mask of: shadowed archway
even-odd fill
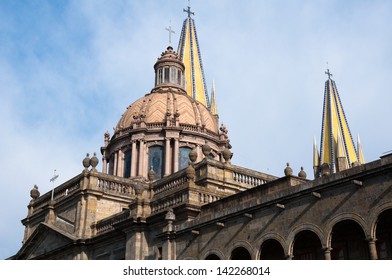
[[[320,260],[324,259],[322,251],[322,245],[320,240],[318,236],[313,231],[307,230],[299,232],[296,236],[294,240],[293,253],[293,260]]]
[[[392,209],[390,209],[385,211],[380,214],[377,222],[376,233],[376,239],[377,251],[378,259],[392,259]]]
[[[351,260],[362,260],[369,259],[369,253],[368,244],[365,235],[361,226],[357,222],[350,220],[345,220],[340,222],[339,222],[333,227],[332,231],[331,248],[332,246],[331,257],[332,260],[340,260],[344,259]]]
[[[250,260],[252,259],[250,254],[248,250],[246,248],[242,247],[237,247],[232,251],[230,259],[233,260]]]
[[[260,255],[260,259],[263,260],[284,260],[285,258],[284,250],[282,246],[277,240],[273,239],[269,239],[265,241],[264,241],[262,245],[261,246]]]
[[[221,260],[220,257],[215,254],[210,254],[204,259],[207,260]]]

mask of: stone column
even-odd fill
[[[117,175],[118,159],[118,152],[119,151],[115,152],[114,156],[113,169],[113,175]]]
[[[143,169],[144,161],[144,144],[143,140],[139,140],[139,161],[138,172],[138,176],[143,176],[143,175],[144,167]]]
[[[119,150],[118,153],[118,163],[119,163],[118,165],[117,176],[123,177],[124,175],[124,154],[122,150]]]
[[[135,177],[136,176],[136,172],[137,156],[137,148],[136,141],[132,141],[131,164],[131,171],[130,175],[131,177]]]
[[[327,260],[331,260],[331,252],[332,248],[328,247],[324,247],[326,248],[323,248],[324,254],[324,259]]]
[[[174,156],[173,161],[173,173],[178,171],[179,167],[179,158],[178,160],[179,154],[179,139],[176,138],[174,141],[174,147],[173,158]]]
[[[103,165],[102,169],[102,173],[107,174],[107,163],[106,154],[106,150],[103,154],[102,161],[102,165]]]
[[[368,242],[370,258],[372,260],[377,260],[378,258],[377,250],[376,245],[376,240],[374,239],[369,239],[367,240]]]
[[[166,176],[170,175],[170,166],[171,168],[170,159],[170,139],[168,138],[166,138],[165,145],[165,172],[164,176]]]
[[[145,178],[147,178],[148,172],[148,160],[149,160],[148,156],[148,152],[147,143],[145,142],[143,142],[143,155],[144,159],[142,176]]]

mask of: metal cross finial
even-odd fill
[[[188,17],[191,17],[191,15],[194,15],[194,12],[191,12],[190,7],[189,5],[187,8],[188,9],[183,9],[184,12],[188,13]]]
[[[171,22],[168,28],[167,26],[166,29],[169,33],[169,44],[171,44],[171,35],[172,33],[175,34],[175,32],[173,29],[172,31]]]
[[[56,175],[56,170],[54,170],[54,174],[52,178],[51,177],[50,182],[53,182],[53,188],[51,194],[51,199],[53,202],[54,196],[55,180],[60,176],[57,174]]]
[[[328,68],[326,72],[325,70],[325,74],[327,74],[329,79],[331,79],[331,76],[333,76],[332,73],[331,74]]]

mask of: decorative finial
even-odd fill
[[[170,23],[169,27],[164,28],[169,32],[169,45],[171,45],[171,35],[172,33],[175,34],[175,32],[173,29],[172,31],[171,20]]]
[[[198,155],[196,150],[195,148],[191,150],[189,154],[189,158],[192,164],[194,164],[196,162]]]
[[[233,154],[226,146],[222,152],[222,155],[226,163],[230,163],[230,159],[232,158]]]
[[[284,168],[284,172],[285,176],[289,176],[292,175],[293,170],[292,169],[289,164],[288,162],[287,165],[285,169]]]
[[[187,9],[183,9],[183,11],[187,13],[189,18],[192,16],[190,15],[194,15],[194,11],[193,13],[190,9],[190,4],[188,0],[188,5]]]
[[[195,177],[195,170],[192,163],[190,161],[189,164],[186,170],[186,175],[189,180],[193,181]]]
[[[97,157],[95,151],[93,155],[93,156],[90,160],[89,162],[92,167],[93,170],[96,171],[96,166],[98,165],[99,161]]]
[[[173,209],[169,209],[166,214],[165,216],[165,220],[169,221],[173,221],[177,218],[176,217],[174,213]]]
[[[40,192],[38,190],[38,186],[36,185],[35,184],[33,188],[30,192],[30,195],[33,200],[35,200],[40,196]]]
[[[209,157],[212,149],[211,148],[208,144],[206,140],[205,143],[202,147],[202,151],[205,157]]]
[[[89,153],[87,153],[85,158],[84,158],[82,162],[84,167],[85,167],[85,170],[87,170],[90,165],[90,160]]]
[[[306,179],[307,175],[306,172],[305,172],[303,167],[301,165],[301,170],[298,174],[298,177]]]

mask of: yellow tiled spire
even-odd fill
[[[201,56],[197,36],[194,19],[190,16],[195,14],[191,11],[189,6],[184,10],[188,15],[184,21],[181,34],[177,52],[181,60],[185,66],[185,72],[186,90],[189,95],[204,105],[209,108],[210,107],[206,84],[205,81],[203,68]]]
[[[320,153],[318,167],[325,163],[329,164],[331,173],[343,170],[352,166],[353,163],[364,163],[362,148],[359,152],[362,154],[360,157],[354,144],[345,114],[343,108],[335,82],[331,78],[332,75],[327,68],[328,79],[325,83],[324,101],[323,110],[322,124],[320,148]]]

